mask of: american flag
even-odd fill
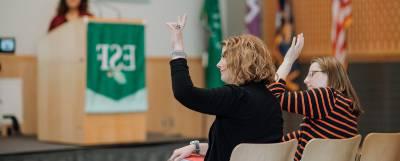
[[[347,46],[346,39],[346,29],[350,26],[351,22],[351,0],[332,0],[332,30],[331,34],[333,51],[334,55],[341,63],[345,65],[346,55],[346,50]]]

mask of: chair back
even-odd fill
[[[280,143],[268,144],[251,144],[243,143],[236,146],[233,151],[231,155],[230,161],[293,161],[294,154],[296,150],[297,146],[297,140],[293,140],[295,139],[289,141]]]
[[[355,161],[356,155],[358,151],[360,142],[361,140],[361,135],[358,135],[351,138],[345,139],[313,139],[305,146],[302,157],[302,161]]]
[[[400,133],[369,133],[364,140],[360,154],[360,161],[400,161]]]

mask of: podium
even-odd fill
[[[83,145],[107,144],[111,144],[133,142],[142,142],[146,140],[146,110],[115,112],[105,111],[101,108],[99,113],[94,112],[87,108],[88,104],[88,87],[90,84],[88,81],[88,58],[93,59],[93,57],[89,57],[87,53],[88,24],[90,22],[101,22],[109,24],[141,24],[141,20],[116,20],[94,19],[83,18],[82,19],[69,22],[57,28],[50,33],[40,42],[38,50],[38,138],[42,141],[54,142]],[[121,69],[133,69],[133,65],[122,65]],[[94,104],[97,106],[109,106],[112,104]],[[124,83],[124,79],[119,79],[119,82]],[[112,67],[114,64],[107,64]],[[102,65],[102,69],[106,67]],[[117,68],[121,66],[113,66]],[[128,55],[127,59],[130,59]]]

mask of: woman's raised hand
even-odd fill
[[[183,41],[183,32],[182,32],[185,26],[186,22],[186,15],[182,15],[184,16],[178,16],[178,18],[177,22],[168,22],[166,23],[169,28],[169,29],[171,33],[171,38],[172,46],[174,51],[182,51],[184,50]]]

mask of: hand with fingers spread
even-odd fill
[[[287,52],[285,56],[284,61],[289,61],[287,62],[294,63],[296,61],[299,56],[304,45],[304,40],[303,33],[300,34],[296,36],[298,37],[293,37],[292,43],[291,46]]]
[[[166,23],[169,28],[169,29],[171,33],[171,38],[172,46],[174,51],[182,51],[184,50],[183,41],[183,30],[185,26],[186,22],[186,15],[182,15],[184,16],[178,16],[178,18],[177,22],[168,22]]]
[[[300,34],[293,38],[292,43],[289,49],[286,54],[282,63],[279,67],[276,73],[277,75],[278,76],[274,79],[278,80],[281,79],[286,80],[287,77],[291,69],[293,64],[297,59],[299,56],[304,45],[304,40],[303,33]]]

